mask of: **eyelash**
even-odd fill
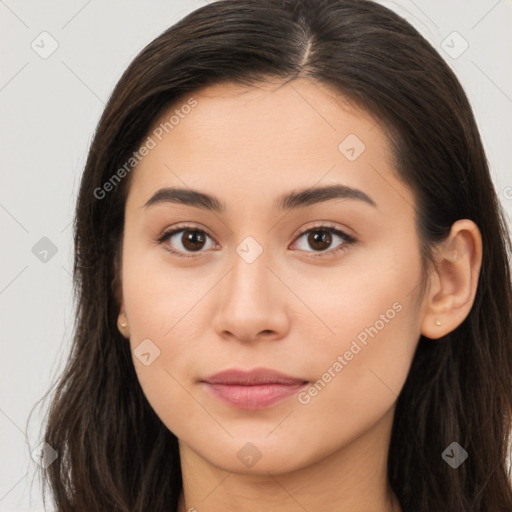
[[[305,234],[314,231],[324,231],[338,236],[344,240],[344,241],[338,248],[324,251],[321,251],[306,257],[313,258],[323,257],[327,254],[331,256],[337,255],[342,252],[346,252],[357,240],[353,237],[338,229],[335,226],[322,224],[320,225],[311,227],[298,234],[295,240],[297,240]],[[156,241],[160,244],[162,244],[176,234],[183,231],[196,231],[205,234],[209,237],[212,238],[207,232],[192,225],[183,225],[163,233],[161,237]],[[196,253],[188,254],[166,247],[166,250],[179,257],[183,257],[187,258],[194,257],[204,251],[199,251]]]

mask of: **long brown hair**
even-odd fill
[[[169,106],[208,85],[226,81],[249,86],[266,79],[311,78],[329,85],[380,120],[392,145],[397,175],[415,192],[417,221],[425,275],[430,271],[435,246],[445,238],[456,219],[472,219],[480,228],[483,241],[483,258],[475,301],[463,324],[435,343],[421,336],[406,382],[397,400],[388,459],[389,483],[405,512],[472,511],[512,511],[512,491],[507,458],[512,422],[512,292],[510,265],[511,244],[502,210],[494,189],[479,132],[469,102],[457,78],[433,47],[406,21],[388,9],[368,0],[220,0],[193,11],[145,47],[127,68],[114,90],[98,124],[81,181],[74,225],[75,258],[73,272],[76,312],[74,339],[65,370],[54,385],[43,438],[60,455],[41,475],[59,512],[97,511],[154,512],[175,510],[182,484],[177,438],[158,418],[146,399],[135,374],[129,346],[116,327],[120,304],[115,292],[129,178],[123,179],[103,198],[97,192],[136,152],[157,118]],[[441,452],[455,440],[469,453],[469,458],[455,470],[442,460]]]

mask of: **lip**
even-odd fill
[[[304,379],[292,377],[272,369],[259,368],[251,370],[230,369],[220,372],[201,380],[210,393],[223,402],[235,407],[243,409],[255,410],[269,407],[278,403],[297,392],[309,382]]]

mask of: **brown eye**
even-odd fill
[[[346,251],[350,246],[356,242],[356,239],[333,226],[325,225],[321,225],[304,231],[298,236],[294,244],[302,251],[309,253],[308,257],[319,257],[333,255]],[[331,249],[331,247],[337,237],[341,241]]]
[[[319,230],[313,230],[309,232],[307,239],[310,246],[314,249],[319,251],[324,250],[328,248],[332,242],[332,236],[330,232],[323,230],[317,229]]]
[[[206,240],[205,233],[200,231],[194,230],[184,230],[184,234],[182,235],[181,242],[186,249],[192,251],[196,251],[201,249],[204,245]]]
[[[300,247],[304,243],[294,242],[299,245],[299,249],[307,253],[318,253],[310,255],[310,257],[320,257],[324,255],[334,255],[346,251],[352,244],[356,242],[355,238],[332,226],[321,226],[304,231],[298,236],[297,240],[305,239],[307,247]],[[213,248],[214,244],[212,239],[205,231],[192,227],[186,227],[177,228],[163,234],[158,240],[159,243],[164,245],[167,250],[177,256],[191,257],[202,254],[204,248]],[[329,249],[336,237],[340,239],[340,243],[336,247]],[[207,247],[208,239],[212,245]]]
[[[159,238],[158,242],[165,245],[168,251],[179,256],[189,257],[193,256],[193,253],[198,253],[200,254],[205,247],[210,236],[202,230],[191,227],[180,227],[165,233]]]

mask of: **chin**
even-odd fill
[[[211,437],[200,442],[189,445],[197,455],[206,460],[211,464],[225,471],[247,475],[262,475],[288,473],[305,467],[319,460],[329,453],[329,449],[321,450],[317,453],[304,451],[304,443],[296,439],[289,437],[285,440],[276,435],[273,439],[268,438],[244,437],[225,438],[220,441],[213,440]]]

